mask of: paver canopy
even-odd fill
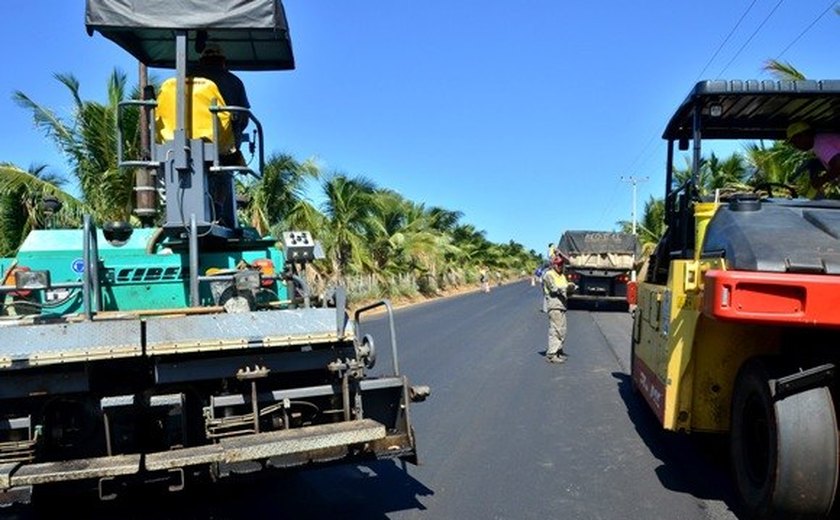
[[[191,62],[197,61],[206,42],[218,43],[224,51],[229,70],[286,70],[294,68],[294,58],[284,9],[281,0],[87,0],[85,22],[89,35],[96,31],[117,44],[149,67],[174,68],[176,58],[175,31],[186,30],[190,42],[187,59]]]

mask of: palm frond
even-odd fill
[[[807,79],[805,75],[789,62],[784,62],[774,59],[769,59],[764,64],[763,69],[779,79],[786,80],[802,80]]]
[[[77,78],[73,75],[69,73],[57,73],[53,75],[58,81],[66,86],[70,91],[75,103],[77,109],[80,108],[83,103],[79,92],[80,84]]]
[[[21,91],[16,91],[13,95],[14,102],[23,108],[28,110],[32,113],[35,126],[47,136],[55,141],[61,151],[69,155],[71,160],[75,159],[70,151],[75,151],[77,148],[73,132],[53,111],[35,102]]]

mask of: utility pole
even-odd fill
[[[637,217],[636,213],[637,201],[637,185],[642,182],[649,180],[649,177],[623,176],[621,178],[622,182],[629,182],[632,186],[632,233],[634,237],[637,235]],[[633,258],[634,266],[631,270],[631,281],[636,283],[636,278],[635,257]]]
[[[632,234],[637,235],[637,215],[636,211],[637,203],[637,186],[639,183],[648,181],[650,177],[622,176],[621,178],[622,182],[629,182],[632,186]]]

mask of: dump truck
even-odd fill
[[[576,289],[569,297],[571,303],[585,301],[598,305],[602,303],[627,303],[628,284],[633,278],[633,270],[639,250],[638,241],[635,235],[627,233],[599,231],[564,231],[554,252],[565,259],[564,271],[568,280],[576,285]]]
[[[766,184],[746,193],[737,189],[703,193],[698,182],[704,144],[722,140],[785,140],[788,124],[804,120],[819,132],[836,132],[840,125],[840,81],[732,81],[716,80],[697,83],[666,125],[665,217],[668,229],[651,257],[645,282],[640,283],[632,333],[632,382],[665,430],[724,433],[728,438],[733,478],[746,518],[822,518],[832,513],[838,486],[839,438],[837,420],[838,386],[836,368],[840,362],[840,201],[800,199],[795,187],[782,182]],[[675,148],[691,151],[691,176],[679,184],[674,171]]]
[[[37,229],[28,235],[14,258],[0,259],[0,500],[38,500],[38,491],[86,490],[106,501],[127,490],[156,483],[176,492],[194,479],[217,479],[242,472],[388,458],[417,462],[409,404],[427,397],[428,387],[412,386],[399,369],[394,317],[387,299],[349,312],[342,286],[315,295],[307,282],[306,272],[319,254],[319,245],[308,231],[290,230],[277,237],[262,236],[238,220],[233,185],[235,175],[261,176],[264,165],[264,140],[261,122],[249,108],[227,105],[215,90],[212,98],[192,96],[201,78],[189,77],[188,70],[208,44],[220,45],[232,70],[273,71],[293,69],[295,64],[284,8],[279,0],[146,2],[87,0],[86,29],[113,42],[145,65],[175,72],[169,89],[120,104],[120,111],[145,111],[148,156],[128,157],[119,149],[119,167],[140,170],[137,214],[158,224],[144,227],[122,222],[99,222],[87,214],[80,229]],[[231,115],[249,118],[255,131],[243,147],[255,157],[249,164],[225,162],[222,142],[231,142]],[[391,351],[379,353],[361,318],[382,309]],[[377,355],[388,363],[372,375]]]

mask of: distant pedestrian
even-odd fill
[[[552,258],[551,267],[543,274],[543,284],[546,307],[549,319],[548,336],[548,345],[545,356],[547,361],[551,363],[563,363],[567,359],[564,349],[567,327],[566,315],[568,294],[574,289],[574,284],[568,282],[563,273],[563,259],[559,255]]]
[[[490,292],[489,274],[486,269],[482,268],[480,272],[480,276],[481,288],[483,292],[488,293]]]

